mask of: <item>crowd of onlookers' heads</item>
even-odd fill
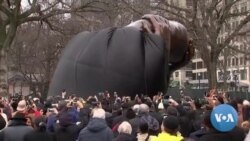
[[[116,92],[111,96],[107,91],[96,96],[90,96],[84,100],[83,98],[72,95],[68,96],[65,91],[59,96],[49,97],[44,101],[38,97],[30,97],[8,98],[0,97],[0,141],[218,141],[250,141],[250,102],[246,100],[234,99],[228,99],[225,94],[217,95],[215,90],[211,90],[205,98],[197,99],[182,95],[180,99],[174,99],[170,96],[159,93],[151,98],[147,96],[140,96],[136,95],[134,99],[127,96],[119,97]],[[211,123],[210,119],[211,111],[215,106],[225,103],[231,105],[238,113],[238,124],[235,128],[228,132],[221,132],[216,130]]]

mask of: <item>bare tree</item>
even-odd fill
[[[17,30],[20,26],[29,22],[33,22],[35,21],[47,24],[51,29],[55,28],[49,19],[53,19],[56,15],[61,15],[66,16],[63,14],[68,13],[91,12],[103,12],[102,8],[96,5],[100,2],[97,0],[84,1],[78,2],[80,1],[58,0],[49,1],[39,0],[27,0],[28,4],[24,7],[21,3],[25,0],[0,0],[0,94],[5,94],[7,90],[6,91],[7,86],[6,75],[7,70],[6,61],[6,51],[11,45],[16,35]]]
[[[242,2],[247,2],[244,0],[233,1],[223,0],[206,0],[202,1],[196,0],[192,0],[192,4],[190,8],[189,7],[185,8],[174,6],[164,3],[166,7],[174,9],[177,11],[170,14],[176,15],[182,19],[180,19],[189,29],[189,34],[193,37],[196,49],[198,50],[206,66],[209,71],[208,75],[209,85],[210,88],[213,88],[217,86],[217,65],[219,56],[222,51],[227,48],[232,44],[234,39],[239,35],[243,35],[247,33],[245,28],[250,20],[250,14],[249,10],[239,10],[238,6],[241,6]],[[179,15],[178,11],[182,11],[186,13],[186,16],[178,16]],[[232,20],[236,20],[240,21],[233,26],[232,25]],[[241,17],[241,20],[237,19]],[[221,40],[218,42],[219,38]]]
[[[221,52],[226,48],[230,48],[234,44],[234,40],[238,35],[245,36],[250,31],[248,27],[250,20],[250,11],[245,8],[238,8],[241,6],[245,6],[248,2],[245,0],[239,0],[235,1],[231,0],[191,0],[185,1],[188,3],[177,3],[181,1],[160,0],[162,1],[157,1],[151,2],[150,6],[151,12],[159,14],[168,19],[173,19],[178,21],[184,24],[188,29],[190,35],[194,41],[194,45],[201,55],[201,57],[204,62],[206,67],[209,71],[208,75],[209,85],[210,88],[213,88],[217,86],[217,71],[218,59]],[[133,11],[140,13],[140,10],[137,8],[129,6]]]

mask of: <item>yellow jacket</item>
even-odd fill
[[[179,132],[177,135],[178,136],[171,135],[167,133],[163,132],[159,134],[157,138],[157,136],[152,136],[150,137],[150,141],[181,141],[183,138]]]

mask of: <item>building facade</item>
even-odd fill
[[[225,48],[221,53],[218,60],[217,73],[217,79],[219,87],[225,86],[228,91],[250,91],[250,65],[249,58],[245,54],[246,52],[250,52],[250,45],[249,47],[250,41],[249,36],[240,36],[234,38],[229,45],[230,47]],[[192,63],[192,80],[189,82],[196,86],[197,86],[199,82],[202,88],[208,88],[208,82],[207,75],[208,71],[198,52],[197,51]],[[236,16],[238,17],[231,18],[228,23],[227,27],[223,26],[219,36],[217,39],[218,44],[223,42],[228,35],[241,23],[244,16]],[[235,14],[238,13],[242,13],[246,12],[250,10],[250,1],[246,0],[241,0],[232,8],[231,12]],[[247,24],[242,30],[250,30],[250,24]],[[228,2],[230,1],[225,1]]]

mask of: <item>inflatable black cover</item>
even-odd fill
[[[132,96],[136,94],[142,94],[140,93],[151,95],[155,94],[159,91],[166,91],[167,82],[166,77],[168,71],[168,67],[165,67],[168,63],[166,55],[165,45],[163,39],[159,36],[142,32],[132,27],[123,27],[121,28],[109,28],[96,32],[83,32],[74,37],[69,43],[64,51],[54,74],[50,87],[48,96],[59,95],[63,89],[66,89],[67,93],[74,94],[84,97],[108,90],[110,93],[115,91],[122,95],[128,95]]]

